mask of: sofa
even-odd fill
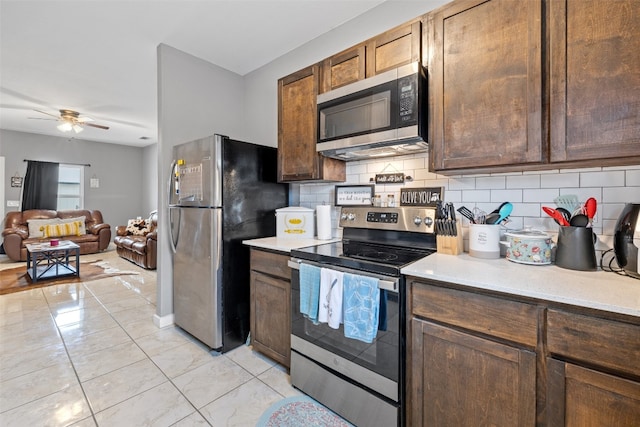
[[[61,211],[37,209],[33,210],[7,212],[2,233],[4,251],[12,261],[26,261],[27,257],[26,244],[45,242],[54,238],[62,240],[69,240],[79,245],[81,254],[97,253],[106,249],[111,241],[111,228],[109,224],[104,223],[103,216],[99,210],[67,210]]]
[[[157,212],[153,211],[148,219],[129,220],[127,226],[119,225],[116,228],[116,234],[114,241],[118,255],[123,258],[138,265],[143,268],[152,270],[157,268]]]

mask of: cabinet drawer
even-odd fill
[[[640,376],[640,366],[637,362],[640,358],[640,325],[636,325],[560,311],[551,309],[547,316],[547,334],[548,348],[550,353],[582,361],[636,376]]]
[[[270,252],[253,249],[251,251],[251,257],[250,261],[252,270],[261,272],[288,280],[290,280],[291,274],[290,268],[288,267],[287,263],[290,258],[290,256],[282,254],[278,254]]]
[[[536,346],[538,325],[537,318],[537,307],[524,303],[462,291],[428,285],[420,282],[411,281],[411,306],[412,314],[447,324],[456,326],[469,330],[519,343],[532,348]]]

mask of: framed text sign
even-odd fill
[[[373,198],[375,185],[344,185],[340,186],[335,186],[335,206],[371,205]]]
[[[375,184],[388,184],[405,183],[405,173],[393,173],[375,174]]]
[[[436,206],[437,202],[443,200],[444,187],[426,187],[424,188],[402,188],[401,191],[400,206]]]

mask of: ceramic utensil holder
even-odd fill
[[[469,255],[474,257],[486,259],[495,259],[500,258],[500,226],[497,224],[469,224]]]
[[[597,262],[595,254],[595,237],[592,228],[586,227],[565,226],[559,228],[555,262],[557,266],[567,269],[586,271],[592,271],[597,269]]]
[[[436,235],[436,244],[437,252],[443,254],[454,255],[458,255],[463,252],[463,241],[461,221],[457,219],[456,223],[457,235],[455,236],[443,235]]]

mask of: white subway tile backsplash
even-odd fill
[[[479,177],[475,178],[476,184],[476,189],[502,189],[506,188],[506,182],[505,177],[501,176],[498,177],[494,176],[487,177]]]
[[[446,177],[442,177],[442,176],[431,172],[427,169],[426,168],[424,169],[415,169],[414,172],[414,179],[425,180],[447,179]]]
[[[462,200],[470,202],[491,202],[491,190],[462,190]]]
[[[554,174],[548,174],[540,176],[540,188],[551,188],[574,187],[580,187],[580,173],[556,173]]]
[[[453,179],[449,179],[449,188],[453,190],[471,190],[475,189],[475,178],[455,178]]]
[[[336,184],[369,184],[369,180],[377,173],[403,172],[414,179],[403,184],[376,185],[375,192],[386,195],[392,193],[399,199],[400,189],[412,187],[444,187],[444,199],[454,203],[456,207],[465,206],[472,210],[477,207],[487,212],[494,210],[505,200],[515,204],[507,228],[512,230],[521,229],[526,226],[557,234],[558,225],[541,210],[542,206],[557,207],[553,201],[558,195],[575,194],[582,203],[589,197],[595,197],[598,202],[598,209],[593,226],[599,240],[599,250],[611,247],[613,231],[618,217],[626,202],[640,203],[640,165],[625,167],[602,167],[519,172],[470,174],[450,176],[433,173],[428,170],[428,157],[425,153],[394,158],[351,162],[347,163],[347,182]],[[324,202],[333,204],[335,184],[320,183],[292,185],[292,199],[302,206],[312,208]]]
[[[631,186],[633,187],[619,187],[607,188],[602,190],[602,196],[601,200],[605,203],[640,203],[640,187]]]
[[[626,172],[625,185],[628,186],[636,186],[640,187],[640,169],[637,169],[633,170],[627,170]]]
[[[423,158],[417,158],[407,159],[403,161],[403,169],[405,170],[425,169],[427,166],[425,163],[426,158],[422,157]]]
[[[540,175],[522,175],[520,176],[511,176],[507,177],[506,182],[507,188],[540,188]]]
[[[607,171],[605,172],[588,172],[580,173],[580,187],[608,187],[625,186],[625,171]]]
[[[555,198],[559,195],[559,189],[527,189],[523,191],[523,201],[526,202],[552,203]]]
[[[523,195],[523,190],[518,189],[516,190],[511,189],[507,190],[491,190],[491,202],[501,203],[506,201],[514,203],[518,202],[522,202],[523,198],[522,193]]]

